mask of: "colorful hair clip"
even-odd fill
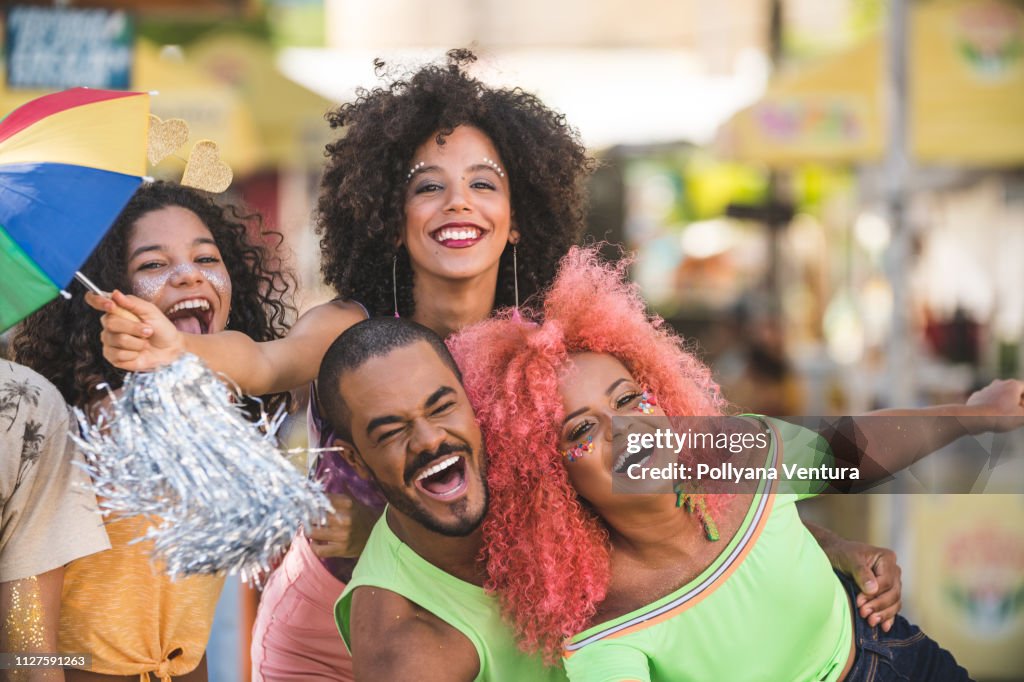
[[[569,462],[574,462],[580,459],[586,454],[592,453],[594,449],[593,436],[588,436],[585,442],[579,443],[572,448],[564,450],[562,452],[563,457],[567,458]]]
[[[640,401],[635,409],[641,412],[645,415],[650,415],[654,412],[653,407],[658,405],[655,395],[647,389],[644,389],[642,393]]]

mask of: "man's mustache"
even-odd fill
[[[420,453],[406,466],[404,474],[404,479],[406,486],[411,485],[414,477],[419,471],[433,461],[452,454],[461,453],[468,456],[472,454],[472,450],[465,444],[454,444],[446,441],[439,446],[435,451],[424,451]]]

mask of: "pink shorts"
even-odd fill
[[[334,620],[333,609],[345,586],[326,569],[315,554],[305,536],[300,534],[295,538],[282,563],[270,576],[261,598],[254,626],[251,650],[253,680],[270,682],[306,680],[354,681],[351,658],[339,634]]]

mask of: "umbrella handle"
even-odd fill
[[[134,322],[141,322],[141,320],[138,316],[124,308],[123,308],[114,303],[114,307],[110,314],[112,314]],[[109,299],[111,294],[107,294],[105,297]]]
[[[110,300],[112,297],[111,293],[101,289],[80,271],[76,271],[75,278],[91,292]],[[133,313],[115,304],[111,314],[136,322],[141,322],[141,319]]]

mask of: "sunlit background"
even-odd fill
[[[303,308],[333,296],[320,285],[311,217],[328,130],[323,114],[379,82],[372,63],[379,56],[394,70],[440,58],[448,48],[473,46],[480,57],[477,74],[490,83],[522,86],[565,114],[602,165],[590,182],[592,238],[624,244],[636,257],[631,271],[652,308],[697,343],[731,401],[744,410],[778,415],[853,414],[879,407],[956,402],[994,377],[1024,377],[1024,4],[1014,0],[923,0],[893,4],[879,0],[431,0],[177,0],[112,0],[7,6],[1,114],[44,92],[76,85],[155,90],[154,114],[188,121],[194,140],[212,138],[236,176],[228,195],[262,212],[267,225],[282,232],[301,283],[298,298]],[[905,611],[980,679],[1021,679],[1024,662],[1024,495],[880,496],[815,501],[807,513],[841,533],[897,548],[904,571]],[[248,632],[256,594],[229,583],[209,651],[212,681],[248,680]],[[89,26],[89,30],[40,32],[41,13],[66,13],[64,26]],[[185,158],[170,158],[151,171],[157,177],[180,177]],[[68,50],[81,55],[75,70],[58,64]],[[84,8],[103,8],[81,24]]]

